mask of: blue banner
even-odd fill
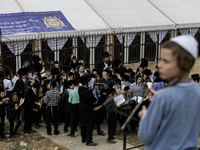
[[[47,12],[26,12],[16,13],[4,14],[0,14],[0,27],[2,35],[7,35],[11,34],[24,33],[45,32],[63,31],[70,30],[75,30],[62,13],[61,11],[51,11]]]

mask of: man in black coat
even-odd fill
[[[125,70],[126,72],[126,67],[122,65],[121,60],[117,59],[115,59],[114,61],[113,59],[112,68],[114,69],[118,69],[118,71],[121,77],[125,76],[124,75]]]
[[[37,94],[36,92],[40,85],[36,83],[34,83],[32,88],[30,88],[26,91],[25,96],[25,98],[23,106],[25,110],[24,111],[24,132],[27,133],[34,133],[37,131],[33,130],[32,129],[32,124],[33,118],[35,118],[33,110],[34,111],[38,111],[39,107],[40,106],[35,103],[37,100],[38,99]]]
[[[107,52],[103,52],[102,55],[102,60],[97,63],[95,67],[97,70],[99,76],[102,77],[102,71],[107,69],[112,68],[112,61],[111,63],[109,56],[111,55]]]
[[[82,83],[82,87],[81,85],[78,90],[80,101],[79,107],[80,115],[81,127],[81,131],[82,143],[85,143],[86,141],[86,146],[96,146],[97,144],[92,141],[92,137],[94,122],[94,118],[93,103],[96,102],[96,98],[93,96],[92,91],[91,92],[88,88],[88,82],[89,82],[91,78],[87,75],[84,75],[80,77],[80,82]]]

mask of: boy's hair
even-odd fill
[[[121,85],[121,80],[120,79],[116,79],[115,82],[115,84],[117,84]]]
[[[50,85],[54,88],[56,87],[56,82],[57,81],[53,80]]]
[[[10,71],[6,71],[5,74],[6,78],[7,77],[12,74],[11,73]]]
[[[12,100],[12,97],[15,95],[17,95],[16,91],[15,93],[14,91],[10,96],[10,100]]]
[[[124,89],[124,91],[128,91],[130,89],[127,85]]]
[[[78,86],[79,84],[77,79],[74,79],[73,82],[74,86]]]
[[[175,85],[180,81],[183,74],[185,73],[189,73],[195,62],[195,58],[183,48],[179,45],[176,43],[172,41],[166,41],[168,42],[164,42],[161,46],[161,48],[166,48],[171,50],[172,51],[172,55],[175,57],[177,64],[178,68],[179,66],[180,72],[179,76],[177,80],[178,81],[175,81],[173,85]]]

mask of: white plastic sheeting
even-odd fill
[[[180,29],[180,33],[183,35],[189,34],[193,36],[195,36],[196,32],[197,34],[198,28],[194,28],[196,29]]]
[[[30,41],[16,41],[12,42],[6,42],[6,44],[7,46],[14,55],[18,55],[22,53],[23,53],[24,49],[25,49],[29,42]]]
[[[57,38],[47,39],[47,43],[50,48],[52,51],[57,50],[58,50],[62,49],[66,42],[67,42],[68,38],[64,37],[65,38]]]
[[[101,39],[102,37],[102,35],[98,35],[100,36],[91,37],[93,36],[87,37],[86,38],[86,47],[88,48],[92,47],[96,47]],[[84,37],[81,37],[81,38],[83,42],[84,44],[85,42]],[[93,43],[92,41],[93,39]]]
[[[132,43],[135,38],[136,34],[137,33],[130,33],[129,32],[128,37],[127,41],[129,42],[127,42],[128,46]]]
[[[159,35],[159,45],[165,37],[168,32],[167,30],[163,30],[165,31],[160,31],[160,33],[156,32],[157,31],[152,31],[148,32],[152,40],[156,43],[157,43],[157,38],[158,40],[157,35],[158,33]]]

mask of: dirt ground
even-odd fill
[[[8,123],[7,121],[5,126],[6,132],[6,134],[7,138],[0,141],[0,149],[3,150],[67,150],[67,149],[59,145],[55,144],[48,138],[43,137],[38,133],[37,132],[32,134],[27,134],[19,135],[15,138],[11,138],[7,135],[9,135],[9,128]],[[22,124],[19,129],[19,132],[23,132],[22,129],[23,125],[23,121]],[[34,130],[34,125],[33,128]]]

